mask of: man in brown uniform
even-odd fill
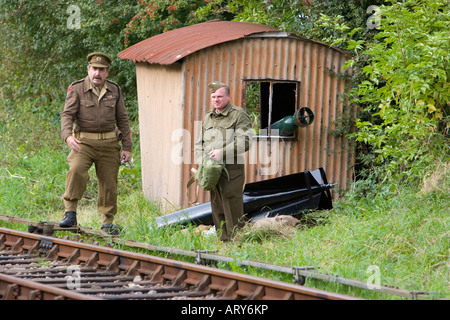
[[[102,215],[102,230],[112,233],[117,233],[118,227],[112,224],[117,208],[117,184],[118,172],[121,160],[130,161],[132,144],[128,117],[120,87],[107,79],[112,58],[103,53],[95,52],[88,55],[88,77],[71,84],[68,89],[64,110],[61,116],[61,137],[72,150],[67,158],[70,168],[66,176],[66,189],[64,195],[65,214],[64,219],[60,224],[61,227],[69,227],[77,224],[76,214],[77,204],[84,194],[89,177],[88,170],[94,162],[98,181],[98,208]],[[119,142],[120,138],[122,142],[122,152]]]
[[[205,115],[202,124],[202,133],[195,146],[195,152],[197,163],[201,162],[202,156],[206,156],[220,163],[225,163],[226,170],[222,174],[216,187],[210,194],[213,219],[216,230],[221,233],[220,240],[225,241],[231,240],[235,229],[243,226],[243,187],[245,179],[244,154],[249,149],[252,137],[251,121],[245,110],[230,103],[231,98],[229,88],[226,84],[219,82],[211,82],[209,86],[213,109]]]

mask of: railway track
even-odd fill
[[[51,300],[56,299],[69,300],[135,300],[139,299],[152,300],[198,299],[207,300],[225,299],[230,300],[351,300],[357,298],[293,284],[286,283],[168,259],[52,237],[0,228],[0,299],[11,300]]]

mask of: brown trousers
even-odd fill
[[[243,187],[245,179],[245,170],[243,164],[229,164],[225,166],[229,173],[230,181],[228,181],[228,175],[223,171],[216,188],[216,189],[210,192],[212,212],[213,221],[217,232],[221,232],[220,240],[225,241],[229,241],[236,230],[244,225],[243,198]]]
[[[114,221],[114,216],[117,212],[117,184],[118,172],[120,165],[120,145],[117,138],[98,140],[94,139],[78,138],[81,142],[81,151],[78,153],[72,150],[67,158],[68,163],[70,168],[66,175],[66,183],[64,197],[65,211],[76,211],[78,202],[82,197],[86,189],[87,183],[89,180],[89,175],[88,171],[94,162],[98,184],[98,209],[102,215],[102,224]]]

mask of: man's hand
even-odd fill
[[[123,150],[121,153],[121,160],[125,161],[123,162],[128,162],[131,158],[131,153],[132,152]]]
[[[73,151],[78,152],[80,152],[81,149],[79,144],[82,142],[78,140],[75,137],[71,136],[70,136],[66,139],[66,143]]]
[[[209,157],[213,160],[217,162],[221,161],[222,159],[222,151],[219,149],[214,149],[209,153]]]

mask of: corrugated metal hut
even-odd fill
[[[152,37],[130,47],[118,54],[121,59],[128,59],[135,62],[137,79],[143,190],[145,197],[150,200],[166,201],[175,206],[188,207],[188,201],[194,198],[194,187],[187,195],[186,184],[191,174],[190,169],[195,167],[193,149],[199,133],[201,121],[211,106],[207,84],[215,80],[224,82],[230,85],[233,104],[244,107],[251,113],[256,131],[252,146],[246,157],[246,182],[254,182],[284,175],[324,167],[329,183],[335,183],[344,188],[352,177],[353,151],[347,139],[331,133],[335,126],[335,121],[346,111],[340,97],[345,89],[345,79],[336,75],[349,57],[342,51],[319,42],[311,40],[264,25],[238,22],[212,21],[182,28]],[[289,135],[280,136],[270,130],[270,125],[285,116],[291,115],[303,107],[309,107],[316,117],[311,125],[299,128]],[[209,201],[209,193],[200,191],[198,202]]]

